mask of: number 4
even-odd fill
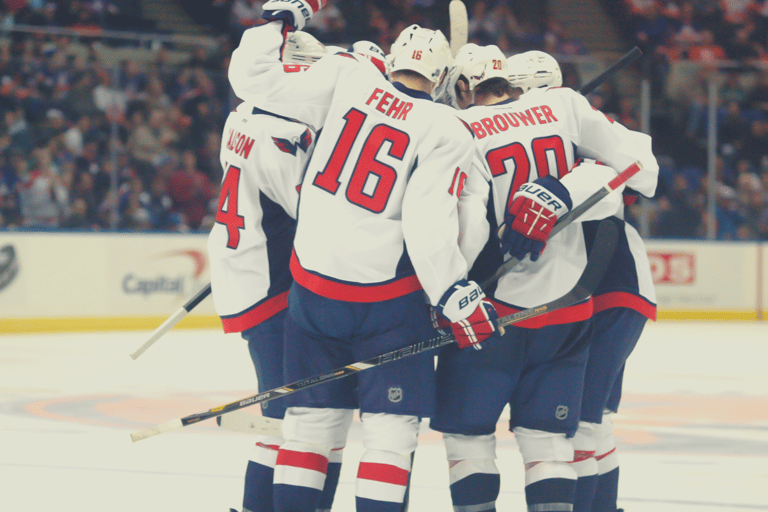
[[[227,247],[233,249],[237,249],[240,239],[240,230],[244,228],[244,217],[238,214],[238,191],[241,169],[230,165],[226,172],[222,185],[216,217],[215,221],[226,226],[228,235]],[[226,203],[227,210],[223,210]]]

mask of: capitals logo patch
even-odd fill
[[[298,148],[305,152],[306,152],[312,142],[312,135],[308,129],[297,139],[291,140],[274,137],[272,139],[276,146],[283,152],[296,156]]]

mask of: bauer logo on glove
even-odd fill
[[[547,176],[521,186],[515,194],[498,234],[500,239],[503,254],[508,254],[519,260],[523,260],[529,253],[532,261],[536,261],[544,249],[550,234],[558,218],[568,212],[572,206],[570,194],[566,188],[558,180],[551,176]]]
[[[491,302],[486,299],[478,284],[472,281],[460,280],[447,290],[433,311],[448,320],[440,322],[433,314],[432,320],[434,327],[442,331],[449,325],[460,348],[472,346],[477,349],[481,348],[479,344],[493,335],[496,330],[497,313]]]

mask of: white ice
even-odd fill
[[[224,431],[209,421],[132,444],[129,433],[255,394],[255,377],[244,342],[237,336],[210,331],[172,331],[134,362],[129,356],[147,338],[147,332],[0,336],[0,511],[228,512],[229,507],[240,509],[243,475],[252,442],[251,437]],[[750,511],[768,509],[768,323],[661,323],[649,325],[628,363],[622,407],[615,420],[621,463],[620,505],[629,512]],[[410,511],[451,511],[447,472],[440,436],[424,425],[413,473]],[[524,511],[523,474],[517,447],[502,421],[499,425],[499,464],[503,478],[498,510]],[[354,511],[354,475],[361,452],[359,428],[352,429],[333,511]]]

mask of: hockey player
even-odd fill
[[[293,281],[288,267],[296,226],[299,186],[315,143],[316,133],[306,126],[243,103],[228,118],[224,129],[220,158],[224,173],[216,220],[208,239],[208,248],[211,264],[213,298],[225,332],[239,332],[246,341],[256,371],[260,392],[283,386],[283,325],[288,304],[288,291]],[[259,435],[245,474],[243,512],[271,512],[273,508],[271,496],[275,460],[283,438]],[[287,39],[283,61],[298,73],[327,54],[324,46],[308,33],[296,31]],[[345,437],[339,437],[334,445],[329,461],[327,478],[319,509],[330,510],[339,476]],[[263,404],[262,412],[265,417],[283,419],[286,405],[280,399]]]
[[[494,46],[476,50],[463,71],[476,106],[461,113],[461,117],[472,129],[492,182],[488,205],[492,222],[501,226],[501,253],[497,241],[492,238],[472,272],[493,273],[503,256],[513,255],[522,262],[499,280],[491,299],[503,314],[557,299],[573,287],[585,267],[588,241],[580,224],[573,224],[549,241],[548,235],[557,219],[617,175],[618,171],[639,160],[645,169],[629,182],[634,189],[648,196],[654,193],[658,168],[647,136],[619,128],[574,91],[562,88],[522,90],[509,85],[506,57]],[[439,356],[437,413],[430,427],[443,432],[450,466],[451,492],[455,510],[494,510],[500,481],[495,462],[495,425],[506,403],[511,405],[510,427],[515,434],[525,465],[525,492],[529,510],[571,511],[575,499],[577,475],[573,467],[574,449],[568,439],[577,432],[583,380],[590,337],[588,318],[592,312],[592,301],[586,302],[508,327],[500,343],[480,352],[445,350]],[[622,201],[619,194],[613,193],[589,210],[583,219],[600,219],[615,213]],[[578,155],[601,159],[607,166],[585,164],[570,171]]]
[[[591,320],[593,332],[585,375],[580,424],[576,434],[572,439],[575,450],[574,466],[579,477],[573,511],[615,512],[617,508],[618,462],[610,415],[616,412],[620,400],[624,363],[636,344],[648,319],[656,320],[656,299],[646,249],[636,229],[627,223],[619,222],[621,234],[616,252],[605,276],[593,295],[594,314]],[[561,85],[561,75],[558,63],[550,56],[542,52],[533,51],[509,57],[510,84],[526,91],[532,88]],[[588,222],[584,224],[586,236],[594,236],[596,223]],[[623,203],[631,204],[636,196],[626,190]],[[616,213],[615,220],[623,219],[623,204]]]
[[[392,83],[387,81],[373,59],[349,53],[323,59],[301,76],[287,71],[278,59],[286,32],[302,26],[321,5],[315,1],[294,0],[287,2],[272,0],[264,5],[264,17],[271,22],[247,31],[231,60],[229,78],[238,97],[322,131],[303,181],[291,270],[294,277],[286,325],[285,378],[290,381],[322,373],[432,336],[425,296],[450,323],[461,347],[475,346],[495,333],[495,312],[475,283],[467,281],[467,265],[458,246],[459,231],[457,199],[472,163],[471,135],[448,107],[433,104],[430,92],[441,82],[450,63],[449,47],[442,33],[420,29],[407,31],[392,62]],[[352,377],[293,394],[283,425],[284,443],[277,456],[274,491],[275,510],[314,511],[323,485],[330,448],[358,405],[362,416],[365,450],[358,469],[356,490],[357,510],[391,511],[400,509],[410,469],[410,455],[415,449],[420,417],[431,415],[434,397],[433,358],[426,354],[397,361]]]

